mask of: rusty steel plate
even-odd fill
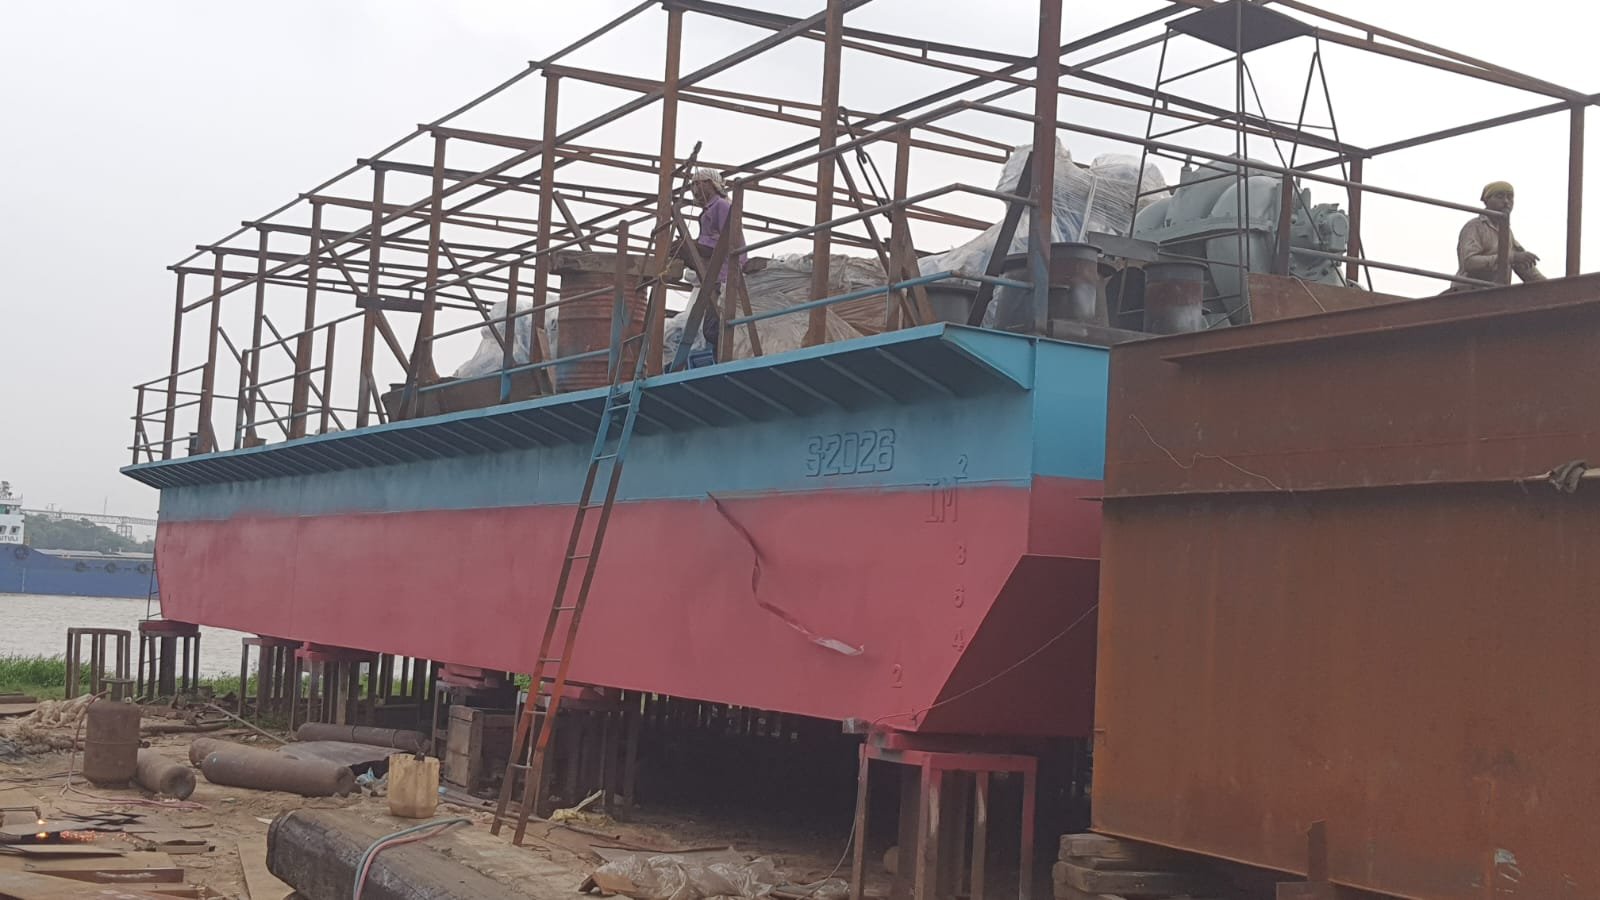
[[[1600,279],[1584,277],[1145,342],[1114,349],[1097,666],[1094,822],[1096,830],[1293,873],[1309,868],[1308,829],[1325,822],[1328,870],[1333,882],[1404,898],[1600,897],[1600,818],[1593,813],[1600,734],[1600,480],[1580,481],[1572,494],[1526,477],[1579,458],[1600,464],[1600,405],[1588,387],[1600,373]]]

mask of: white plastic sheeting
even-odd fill
[[[1135,189],[1139,158],[1120,154],[1099,155],[1086,169],[1076,164],[1068,150],[1058,141],[1056,145],[1055,179],[1053,199],[1053,242],[1080,241],[1090,232],[1127,234],[1132,223],[1135,193],[1167,188],[1160,171],[1148,162],[1144,167],[1143,187]],[[966,243],[943,253],[920,258],[919,267],[923,275],[948,270],[964,275],[981,275],[999,235],[1000,225],[996,224]],[[1014,149],[1005,165],[995,190],[1015,192],[1031,147],[1023,146]],[[1025,208],[1007,254],[1026,252],[1029,229],[1029,213]],[[1151,194],[1140,199],[1140,209],[1160,198],[1160,194]]]
[[[491,309],[491,318],[480,331],[481,337],[480,343],[474,354],[453,372],[455,378],[469,378],[500,371],[503,361],[503,347],[500,337],[505,331],[506,302],[502,300],[495,303]],[[514,366],[529,363],[532,331],[532,315],[525,315],[517,318],[514,326],[515,344],[513,350]],[[516,309],[520,312],[531,308],[532,302],[530,297],[518,297]]]

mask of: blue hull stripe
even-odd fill
[[[902,490],[947,483],[1027,485],[1036,476],[1099,480],[1103,465],[1107,351],[979,329],[937,325],[655,379],[647,392],[618,497],[623,501],[701,499],[707,494],[779,493],[837,489]],[[572,503],[580,492],[603,388],[243,450],[129,467],[129,475],[161,488],[163,520],[220,519],[242,514],[293,515],[482,508]]]

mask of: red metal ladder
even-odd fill
[[[528,691],[514,734],[513,744],[490,831],[497,836],[507,817],[518,774],[524,779],[521,800],[515,815],[514,845],[521,846],[528,822],[542,798],[544,774],[552,735],[567,684],[573,651],[599,559],[623,468],[624,455],[634,429],[645,380],[645,368],[659,304],[650,303],[643,333],[623,339],[625,302],[620,280],[613,313],[609,358],[611,376],[588,467]],[[622,363],[624,349],[637,341],[641,345],[630,379],[623,380]],[[604,500],[593,503],[595,485],[605,482]],[[575,564],[582,564],[574,597],[573,578]],[[599,511],[592,530],[587,528],[590,512]],[[619,245],[626,247],[625,231],[619,231]],[[546,671],[554,664],[554,677],[547,680]]]

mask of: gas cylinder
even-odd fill
[[[83,775],[93,783],[104,786],[118,786],[127,784],[135,775],[140,738],[140,708],[132,703],[100,700],[90,704],[86,713],[87,718],[83,765]]]

